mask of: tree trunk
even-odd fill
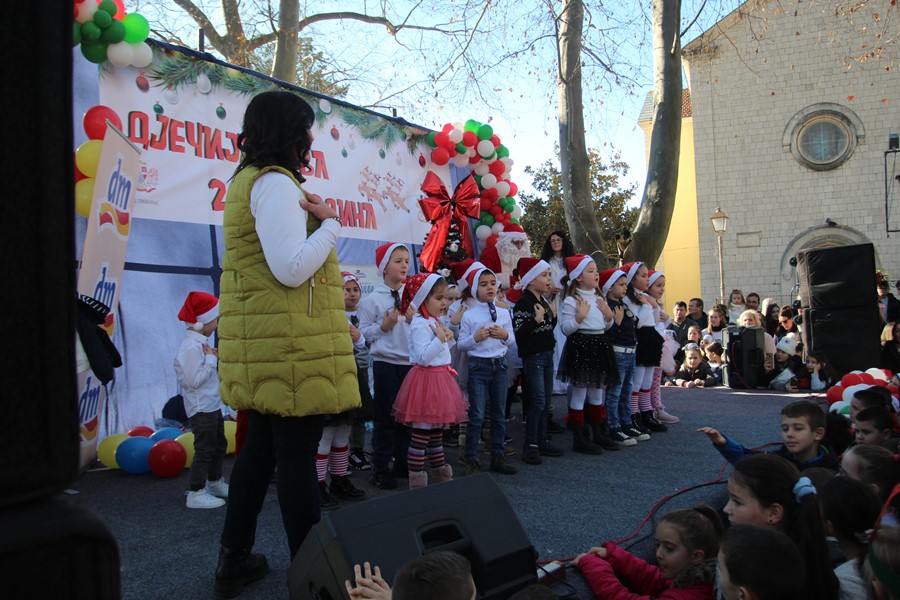
[[[275,78],[290,83],[296,83],[297,79],[299,0],[279,0],[279,33],[276,44],[276,51],[271,75]]]
[[[679,164],[682,108],[680,24],[681,0],[654,0],[652,16],[654,47],[654,113],[647,178],[640,213],[631,244],[626,251],[626,259],[631,260],[641,260],[652,268],[660,257],[667,238],[675,203]]]
[[[571,239],[578,252],[592,254],[599,267],[605,268],[608,262],[599,225],[596,219],[592,204],[590,177],[590,164],[586,147],[583,115],[581,58],[584,10],[583,0],[563,0],[558,29],[559,67],[558,99],[560,146],[561,179],[564,196],[564,209]]]

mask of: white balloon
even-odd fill
[[[495,149],[492,143],[488,140],[483,140],[477,144],[477,150],[480,156],[484,157],[488,157],[495,153]]]
[[[464,168],[469,165],[468,158],[464,155],[458,154],[452,158],[453,163],[456,167],[460,168]]]
[[[484,189],[490,189],[495,187],[497,183],[497,178],[492,174],[488,172],[484,175],[483,175],[481,180],[481,184]]]
[[[509,195],[510,187],[508,182],[501,180],[496,184],[495,189],[497,190],[500,197],[506,197]]]
[[[456,129],[462,133],[464,130],[464,124],[461,122],[455,122],[453,125],[455,130]]]
[[[149,65],[153,59],[153,52],[150,46],[144,42],[131,45],[134,56],[131,65],[137,68],[143,68]]]
[[[489,168],[487,164],[480,163],[476,165],[474,170],[476,174],[483,177],[485,175],[489,173]]]
[[[454,143],[458,143],[462,141],[463,137],[463,132],[458,129],[454,129],[449,132],[448,136],[450,140]]]
[[[883,381],[887,381],[889,379],[882,369],[877,368],[873,367],[873,368],[868,369],[864,372],[872,376],[876,379]]]
[[[864,371],[858,370],[854,370],[849,373],[850,374],[862,374],[863,372]]]
[[[85,1],[78,5],[78,15],[74,18],[77,22],[82,24],[93,19],[94,15],[99,7],[98,3]]]
[[[511,214],[511,217],[516,219],[520,219],[523,214],[523,211],[521,207],[522,206],[516,205]]]
[[[504,227],[503,223],[497,222],[495,222],[493,226],[491,228],[492,233],[499,234],[503,232]]]
[[[492,233],[492,228],[486,225],[481,225],[476,228],[475,233],[476,237],[480,240],[486,240]]]
[[[842,408],[849,406],[849,403],[844,401],[839,401],[832,404],[829,409],[831,413],[832,412],[838,413]]]
[[[496,153],[493,154],[482,158],[483,161],[487,164],[491,164],[498,160]]]
[[[847,387],[843,389],[842,396],[842,400],[849,403],[856,392],[863,389],[866,389],[871,386],[864,384],[855,384]]]
[[[514,163],[514,161],[508,157],[504,157],[499,159],[506,167],[506,171],[510,170]]]
[[[107,57],[110,63],[117,67],[126,67],[130,65],[134,59],[134,53],[130,44],[123,41],[115,44],[110,44],[107,49]],[[88,4],[86,2],[82,4]]]

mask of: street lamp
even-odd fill
[[[720,283],[720,303],[725,303],[724,267],[723,262],[723,237],[726,232],[729,218],[725,213],[721,211],[720,207],[716,207],[716,210],[710,218],[715,232],[717,236],[718,246],[719,277]]]

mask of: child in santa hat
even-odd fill
[[[379,284],[359,304],[360,330],[369,344],[370,355],[373,361],[374,396],[373,400],[374,426],[372,441],[373,484],[382,489],[392,489],[397,487],[396,477],[407,477],[407,453],[410,437],[409,428],[396,423],[391,414],[396,396],[404,379],[411,368],[408,346],[408,324],[412,317],[401,312],[401,290],[409,268],[410,253],[407,247],[398,243],[386,243],[377,248],[375,254],[378,271],[383,277],[383,283]]]
[[[228,495],[228,486],[223,477],[223,463],[227,448],[219,389],[220,382],[217,374],[218,350],[208,344],[209,338],[217,328],[219,317],[219,303],[216,297],[205,292],[192,291],[188,295],[178,315],[178,319],[188,324],[188,330],[173,364],[194,438],[194,457],[189,476],[189,489],[186,502],[187,508],[206,509],[223,506]]]
[[[350,332],[354,348],[354,355],[357,365],[359,389],[361,398],[361,408],[354,411],[351,428],[349,464],[356,470],[370,470],[371,466],[364,450],[365,440],[365,421],[372,421],[373,415],[372,398],[370,388],[369,365],[369,352],[365,337],[359,329],[360,325],[358,307],[361,297],[361,289],[359,279],[356,275],[342,271],[345,308],[350,327]]]
[[[413,366],[400,388],[394,405],[393,414],[397,421],[411,428],[411,438],[407,457],[410,489],[427,486],[428,475],[424,468],[426,455],[431,468],[432,482],[437,483],[452,480],[452,467],[446,463],[443,448],[443,434],[445,429],[466,419],[468,405],[455,381],[455,373],[450,366],[450,345],[455,343],[453,333],[441,323],[439,317],[446,309],[447,282],[437,274],[418,273],[409,278],[404,288],[401,313],[412,307],[415,313],[409,328],[409,355]]]

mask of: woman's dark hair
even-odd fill
[[[721,343],[717,342],[713,342],[707,346],[705,350],[707,354],[711,352],[721,356],[724,354],[724,349]]]
[[[734,525],[727,530],[723,537],[721,548],[722,559],[732,585],[746,588],[753,593],[753,597],[769,600],[794,600],[806,597],[814,598],[811,592],[803,593],[805,583],[810,578],[802,556],[799,550],[792,540],[783,534],[774,530],[748,525]]]
[[[831,523],[836,537],[840,540],[850,540],[860,544],[865,544],[866,532],[873,528],[881,510],[881,503],[871,487],[861,482],[848,477],[835,477],[821,488],[820,495],[820,501],[824,518]]]
[[[681,541],[690,552],[697,550],[703,551],[705,559],[712,559],[718,554],[719,544],[724,531],[724,526],[717,511],[708,505],[698,505],[691,509],[676,510],[666,514],[660,522],[668,523],[678,529]]]
[[[863,484],[875,486],[878,490],[878,495],[882,501],[887,501],[893,489],[900,481],[900,458],[883,447],[869,444],[853,446],[844,456],[849,456],[851,453],[859,459],[859,479]]]
[[[576,255],[574,247],[568,236],[565,232],[559,230],[555,230],[548,235],[543,246],[541,253],[541,259],[547,261],[555,256],[555,254],[552,248],[550,238],[555,235],[556,235],[562,238],[562,243],[561,256],[564,258]]]
[[[238,138],[238,147],[243,153],[235,174],[249,166],[260,168],[268,166],[279,166],[292,172],[299,182],[305,181],[300,172],[309,165],[307,157],[313,141],[309,132],[315,121],[314,111],[307,102],[294,93],[286,91],[269,91],[258,94],[251,100],[244,115],[243,129]]]
[[[829,556],[825,538],[824,524],[816,494],[810,493],[796,499],[793,489],[800,477],[798,469],[786,459],[773,454],[756,454],[741,459],[735,465],[732,480],[747,487],[758,502],[765,508],[778,503],[783,509],[782,529],[796,543],[807,565],[806,589],[810,598],[833,600],[838,599],[838,582],[831,569]]]
[[[821,366],[819,374],[821,379],[831,385],[835,383],[840,379],[828,356],[824,352],[818,351],[807,351],[807,358],[814,358]]]

